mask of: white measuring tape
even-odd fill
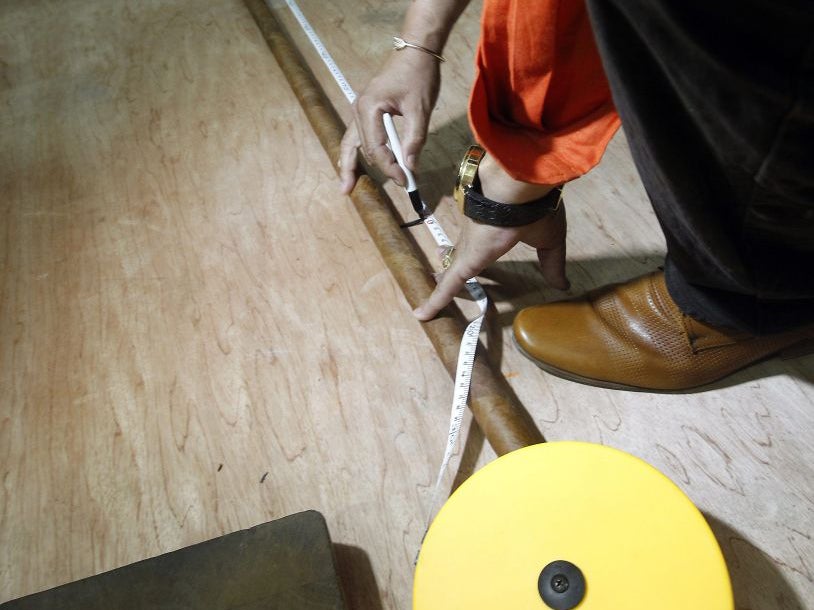
[[[442,480],[455,449],[467,403],[478,340],[488,301],[485,291],[475,278],[470,278],[465,285],[468,292],[477,303],[481,313],[468,324],[461,341],[456,369],[451,416],[445,452],[436,480],[428,511],[427,526],[434,512]],[[294,0],[286,0],[287,5],[351,105],[356,99],[356,94],[324,45]],[[390,148],[408,180],[406,188],[408,193],[416,190],[414,176],[404,163],[399,138],[391,115],[385,112],[383,120],[388,137]],[[425,217],[424,223],[438,245],[442,247],[451,247],[452,243],[436,218],[431,214]],[[271,8],[270,0],[266,0],[267,5]]]

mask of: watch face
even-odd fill
[[[473,145],[468,149],[461,162],[454,191],[454,197],[459,207],[463,209],[465,194],[466,190],[472,186],[476,175],[479,164],[485,155],[485,151],[477,145]]]

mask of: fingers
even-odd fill
[[[448,249],[440,253],[452,263],[439,280],[437,286],[427,301],[414,310],[414,314],[419,320],[428,321],[438,314],[462,289],[469,278],[477,276],[484,269],[505,254],[521,240],[536,248],[542,274],[549,285],[560,290],[566,290],[571,286],[565,274],[565,267],[567,222],[564,207],[560,206],[556,213],[531,224],[520,227],[502,227],[472,222],[465,222],[458,247],[452,256]]]
[[[537,253],[541,271],[546,282],[552,287],[563,291],[570,289],[570,281],[566,278],[565,267],[566,252],[565,241],[552,248],[538,248]]]
[[[441,276],[435,289],[429,298],[412,312],[420,321],[427,321],[434,317],[457,296],[466,283],[468,279],[476,276],[485,268],[505,252],[501,249],[496,250],[490,247],[484,248],[478,247],[484,240],[472,240],[471,231],[468,240],[462,239],[459,246],[450,256],[451,264]]]
[[[406,114],[405,121],[406,133],[403,139],[403,154],[406,166],[412,171],[416,171],[418,163],[418,156],[426,141],[429,118],[429,113],[417,110]]]
[[[565,271],[567,225],[565,206],[561,205],[554,215],[544,219],[541,234],[541,241],[535,245],[537,249],[537,254],[541,272],[545,281],[553,288],[567,291],[570,287],[570,282],[567,278]]]
[[[376,166],[401,186],[406,182],[406,176],[395,160],[391,151],[386,146],[371,155],[370,151],[366,151],[358,125],[355,121],[347,128],[340,145],[340,154],[337,162],[341,183],[340,191],[344,194],[349,194],[355,186],[359,173],[358,153],[361,153],[367,163],[372,166]],[[382,133],[384,129],[382,125]]]
[[[383,123],[383,115],[387,110],[370,102],[363,96],[358,99],[354,107],[358,133],[361,141],[361,148],[367,160],[384,174],[395,181],[400,186],[406,185],[406,177],[387,145],[388,140]]]
[[[445,306],[451,302],[464,286],[469,278],[475,276],[480,270],[472,271],[468,268],[460,264],[453,262],[452,266],[440,276],[439,282],[435,289],[427,301],[422,304],[413,311],[414,315],[421,321],[428,321],[435,317]]]
[[[355,124],[351,124],[346,131],[342,139],[340,146],[340,155],[337,163],[341,182],[341,192],[346,195],[352,191],[358,178],[357,167],[358,162],[357,157],[357,152],[360,146],[360,139]]]

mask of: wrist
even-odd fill
[[[441,54],[454,23],[470,0],[413,0],[407,10],[399,37],[432,50]]]
[[[425,31],[417,31],[404,28],[397,36],[405,41],[422,47],[440,55],[442,53],[446,38],[447,37]]]
[[[455,199],[464,215],[478,222],[495,226],[514,227],[531,224],[557,211],[561,205],[562,189],[549,187],[548,185],[535,185],[515,180],[504,171],[497,164],[487,165],[485,175],[481,175],[480,169],[484,164],[484,158],[489,158],[480,146],[475,145],[469,147],[461,162],[454,190]],[[491,186],[485,189],[482,179],[488,181]],[[484,193],[488,193],[492,196],[500,196],[501,200],[493,199]]]
[[[445,58],[439,53],[429,48],[403,39],[399,37],[393,37],[394,50],[398,51],[411,50],[427,55],[441,62],[445,62]]]
[[[478,175],[482,194],[489,199],[509,204],[522,204],[537,200],[551,191],[557,185],[543,185],[524,182],[514,179],[495,161],[493,156],[487,154],[478,167]]]

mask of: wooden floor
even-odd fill
[[[446,432],[452,385],[348,201],[339,196],[336,176],[251,18],[240,0],[5,1],[0,8],[0,602],[306,509],[326,514],[352,609],[410,609],[411,573]],[[761,364],[704,393],[667,396],[589,388],[545,375],[518,354],[510,342],[511,314],[525,305],[562,296],[540,284],[530,250],[520,247],[485,274],[497,309],[488,322],[489,357],[495,359],[549,440],[572,439],[601,442],[637,454],[663,471],[686,491],[711,521],[729,563],[739,609],[814,608],[814,358]],[[567,187],[571,293],[648,271],[660,264],[665,246],[620,133],[597,170]],[[464,16],[446,51],[445,81],[420,173],[425,197],[435,203],[450,189],[454,167],[469,139],[464,113],[479,16],[475,2]],[[361,87],[385,56],[406,2],[302,1],[304,9],[355,87]],[[345,118],[349,108],[282,6],[275,7]],[[464,457],[463,475],[494,457],[473,430]],[[453,235],[459,220],[444,201],[438,215]],[[409,209],[402,193],[392,190],[399,206]]]

